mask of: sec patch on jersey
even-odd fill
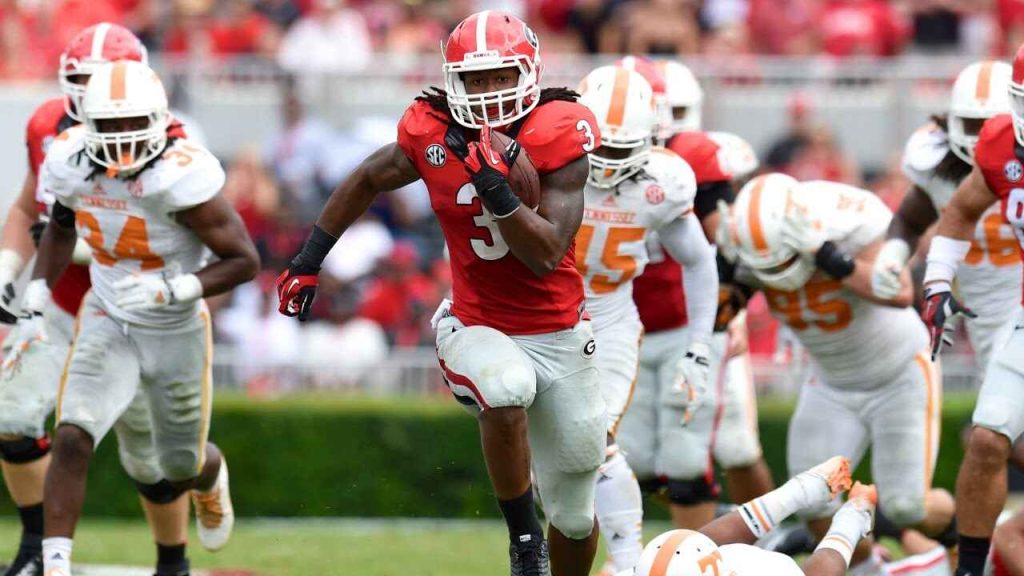
[[[1004,174],[1008,181],[1013,182],[1017,182],[1021,180],[1022,176],[1024,176],[1024,168],[1019,160],[1014,159],[1006,162],[1003,169]]]

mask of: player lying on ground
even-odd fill
[[[857,484],[851,491],[848,500],[834,516],[827,534],[801,569],[790,556],[757,548],[753,544],[786,518],[803,510],[826,505],[851,487],[849,460],[842,457],[835,457],[796,476],[779,488],[743,505],[739,509],[717,519],[704,527],[698,532],[684,529],[669,531],[648,543],[638,566],[633,570],[621,572],[616,576],[800,576],[841,576],[845,574],[857,542],[871,531],[877,496],[874,486]]]

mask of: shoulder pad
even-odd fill
[[[697,185],[693,170],[689,164],[672,151],[659,147],[654,147],[651,152],[650,159],[644,171],[659,184],[664,191],[667,204],[672,207],[672,212],[679,211],[671,217],[677,217],[692,210]]]
[[[600,134],[597,123],[591,111],[585,106],[579,103],[555,100],[537,107],[528,116],[516,137],[541,175],[552,172],[567,165],[600,146]]]
[[[143,188],[162,195],[162,201],[170,211],[176,211],[199,205],[215,196],[222,188],[226,179],[226,175],[218,160],[205,147],[187,139],[176,140],[163,154],[160,161],[147,168],[140,178],[145,178],[148,185]]]

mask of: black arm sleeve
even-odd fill
[[[55,202],[51,211],[51,216],[55,223],[64,228],[74,228],[75,224],[75,212],[58,201]]]
[[[694,203],[694,210],[698,218],[702,220],[717,210],[717,204],[720,199],[730,204],[734,201],[734,195],[732,190],[731,183],[727,180],[721,181],[709,182],[698,185]]]

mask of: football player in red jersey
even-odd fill
[[[680,528],[697,529],[714,519],[718,490],[713,477],[712,457],[723,467],[733,501],[741,504],[773,489],[772,478],[763,458],[756,428],[756,404],[748,356],[742,353],[727,359],[726,333],[745,338],[744,321],[732,322],[749,295],[728,283],[727,267],[720,266],[720,304],[712,347],[712,380],[705,409],[695,411],[689,423],[653,442],[649,439],[651,424],[627,413],[621,426],[620,444],[647,490],[666,490],[675,524]],[[698,186],[693,208],[712,242],[718,222],[718,201],[732,201],[734,185],[740,184],[757,169],[756,155],[747,147],[747,162],[735,161],[732,151],[701,130],[702,90],[691,72],[682,64],[672,61],[653,61],[638,57],[625,57],[620,64],[644,75],[655,90],[660,118],[656,136],[667,148],[682,157],[693,169]],[[651,263],[634,282],[634,296],[645,330],[638,386],[653,386],[666,361],[670,361],[676,351],[685,350],[689,340],[685,296],[681,288],[682,267],[654,242],[651,246]]]
[[[50,462],[50,440],[45,430],[45,420],[54,407],[58,385],[72,338],[74,318],[90,285],[88,266],[90,250],[83,240],[75,249],[74,260],[55,286],[51,297],[26,291],[21,301],[21,310],[43,310],[47,339],[35,341],[30,322],[18,322],[4,343],[5,362],[0,373],[0,464],[8,490],[18,508],[23,530],[19,552],[4,576],[42,574],[41,545],[43,530],[43,481]],[[40,217],[46,215],[54,200],[43,190],[37,197],[37,176],[51,140],[80,121],[81,100],[89,77],[101,64],[117,60],[147,61],[146,49],[133,33],[117,24],[101,23],[82,30],[70,41],[61,57],[59,76],[63,96],[47,100],[35,110],[28,123],[26,133],[29,168],[20,193],[7,216],[0,242],[0,322],[13,323],[14,284],[25,264],[37,251],[32,237],[42,232]],[[158,548],[157,574],[180,576],[189,572],[185,551],[188,523],[188,498],[167,489],[150,461],[136,455],[145,453],[150,443],[150,420],[148,406],[138,401],[117,425],[122,461],[130,476],[134,478]],[[181,131],[180,123],[171,129]]]
[[[371,154],[332,194],[304,247],[278,281],[281,313],[305,319],[315,294],[321,263],[340,235],[366,210],[376,195],[423,178],[450,251],[454,298],[435,314],[438,357],[445,378],[455,398],[478,417],[485,462],[509,533],[512,575],[584,576],[589,573],[597,545],[594,514],[596,470],[605,458],[605,413],[599,390],[592,328],[585,312],[582,278],[576,268],[573,241],[583,215],[583,191],[590,167],[587,157],[601,139],[594,117],[567,89],[540,89],[541,65],[536,34],[520,19],[503,12],[485,11],[469,16],[455,28],[444,47],[445,88],[419,98],[408,108],[398,127],[397,141]],[[518,153],[527,153],[540,176],[542,195],[538,208],[523,205],[508,184],[509,167]],[[550,528],[546,542],[535,510],[530,472],[532,466]],[[516,141],[504,150],[491,150],[490,130],[499,130]]]
[[[1003,215],[1019,241],[1021,254],[1024,259],[1024,168],[1021,160],[1024,156],[1024,45],[1015,56],[1009,89],[1011,113],[993,116],[983,124],[974,153],[974,168],[961,184],[941,216],[928,255],[928,265],[924,280],[926,301],[924,318],[931,334],[933,355],[937,355],[947,337],[944,323],[956,314],[974,315],[957,301],[951,289],[959,264],[966,259],[977,223],[988,208],[998,201]],[[1006,468],[1013,440],[1024,434],[1024,310],[1024,306],[1013,313],[995,341],[976,407],[966,455],[959,472],[956,489],[959,553],[958,576],[980,576],[983,572],[995,523],[1007,499]]]

